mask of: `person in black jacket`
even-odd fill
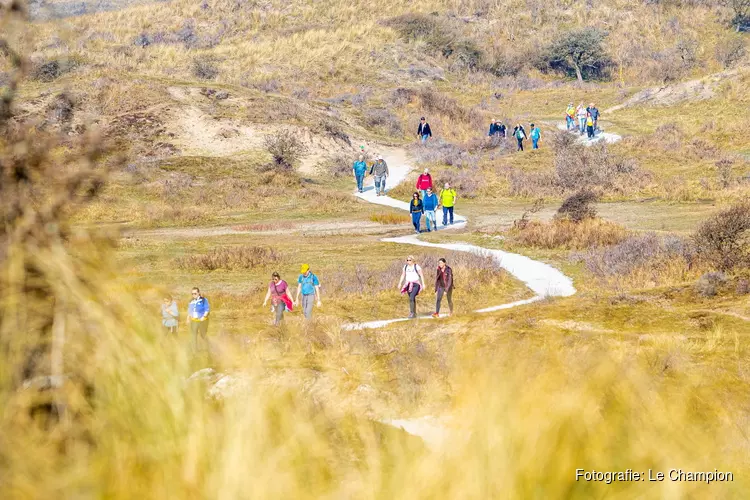
[[[499,133],[499,129],[498,124],[497,124],[495,119],[492,119],[489,129],[488,137],[489,136],[491,137]]]
[[[421,140],[422,144],[426,144],[427,140],[432,136],[430,125],[426,121],[426,117],[421,117],[420,122],[417,133],[418,138]]]
[[[420,223],[421,217],[424,212],[423,202],[420,198],[419,192],[414,192],[412,200],[410,204],[410,211],[412,218],[412,220],[416,233],[420,233]]]

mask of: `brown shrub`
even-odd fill
[[[745,202],[733,206],[719,213],[702,223],[694,235],[694,240],[699,254],[706,259],[714,266],[723,271],[731,270],[736,268],[750,266],[750,203]]]
[[[177,259],[176,264],[180,269],[212,271],[219,269],[233,270],[238,269],[249,269],[279,262],[281,258],[280,254],[275,250],[263,247],[245,245],[241,246],[235,246],[218,248],[207,254],[185,256]]]
[[[405,224],[409,223],[411,220],[409,216],[403,214],[385,213],[381,213],[377,214],[373,214],[368,218],[372,221],[382,224],[388,224],[392,225]]]
[[[564,191],[587,189],[597,189],[620,192],[624,192],[643,184],[646,177],[639,169],[636,163],[633,159],[622,158],[612,154],[606,144],[600,144],[590,147],[586,147],[582,145],[574,145],[557,150],[554,161],[556,185]]]
[[[579,223],[587,219],[591,219],[596,217],[596,209],[591,204],[598,200],[598,195],[590,191],[582,190],[567,198],[557,211],[556,218],[568,220],[575,223]]]
[[[627,237],[627,231],[622,227],[614,223],[599,219],[592,218],[579,223],[558,219],[547,223],[539,221],[527,221],[522,228],[518,225],[511,230],[512,241],[520,245],[530,247],[550,249],[560,248],[573,249],[583,249],[603,247],[619,243]]]
[[[289,174],[294,172],[294,167],[307,152],[307,148],[295,134],[288,130],[280,130],[274,134],[265,136],[264,141],[265,148],[270,154],[272,158],[272,162],[264,167],[262,171],[266,172],[270,171]]]

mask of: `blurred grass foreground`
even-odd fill
[[[446,348],[442,371],[428,374],[450,386],[450,398],[435,393],[445,413],[434,417],[441,439],[432,443],[385,423],[383,413],[342,400],[335,389],[312,394],[299,383],[279,383],[263,360],[243,352],[238,342],[225,342],[212,365],[221,369],[223,361],[242,359],[241,371],[234,370],[233,390],[216,397],[206,390],[216,378],[192,375],[204,365],[182,346],[165,340],[145,304],[120,285],[110,258],[113,236],[72,226],[68,221],[100,192],[118,155],[91,133],[77,140],[55,135],[13,116],[13,96],[23,79],[26,61],[7,37],[0,46],[13,75],[0,111],[0,212],[0,497],[7,498],[520,498],[605,497],[721,498],[745,496],[748,487],[747,384],[723,368],[748,356],[744,343],[719,333],[677,349],[676,340],[658,340],[638,346],[593,337],[584,342],[530,334],[510,336],[493,329],[491,321],[459,326],[456,343]],[[576,469],[604,471],[732,471],[733,481],[594,482],[576,479]],[[337,383],[338,362],[347,355],[335,341],[315,354],[289,343],[289,368],[309,367]],[[22,5],[7,2],[3,7],[3,34],[25,29]],[[681,348],[702,355],[709,368],[698,374],[679,370]],[[346,362],[367,371],[371,356]],[[286,333],[290,340],[304,333],[292,325]],[[417,355],[399,357],[401,363],[418,363]]]

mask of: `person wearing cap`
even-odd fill
[[[532,148],[535,149],[539,149],[538,143],[541,136],[539,128],[534,125],[532,122],[530,125],[530,137],[532,141]]]
[[[364,160],[364,156],[360,155],[357,161],[353,163],[353,172],[357,185],[357,189],[359,193],[363,193],[363,183],[366,173],[367,169],[367,165]]]
[[[433,184],[432,178],[427,168],[425,168],[424,173],[419,176],[416,182],[416,189],[420,191],[421,198],[424,199],[426,195],[427,189],[432,188]]]
[[[374,184],[377,197],[378,196],[385,195],[385,191],[386,181],[389,174],[388,166],[382,155],[379,155],[376,162],[371,166],[370,173],[374,178]]]
[[[432,136],[430,125],[426,122],[426,118],[421,116],[420,122],[417,133],[418,138],[421,140],[422,144],[426,144],[427,140]]]
[[[310,319],[312,315],[314,300],[319,308],[323,305],[320,299],[320,285],[318,277],[310,271],[309,263],[301,266],[300,272],[294,305],[300,306],[300,294],[302,294],[302,300],[301,305],[305,319]]]

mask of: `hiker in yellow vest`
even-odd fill
[[[457,196],[456,190],[450,187],[450,184],[446,182],[443,190],[441,190],[439,197],[439,205],[442,206],[443,214],[443,224],[444,226],[448,224],[448,214],[450,214],[449,220],[452,225],[454,222],[454,207]]]

